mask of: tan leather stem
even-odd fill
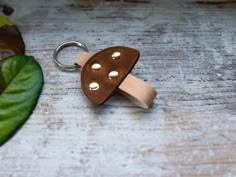
[[[120,93],[137,105],[144,108],[149,108],[157,94],[157,92],[148,84],[142,80],[130,74],[127,75],[127,76],[119,86],[118,88],[118,92]]]
[[[87,52],[84,52],[76,59],[75,64],[80,66],[81,67],[85,66],[84,65],[89,59],[89,58],[93,55]]]
[[[117,90],[118,92],[130,100],[137,105],[143,108],[149,108],[157,94],[157,93],[154,88],[142,80],[130,74],[127,75],[127,76],[119,86]],[[82,67],[84,66],[84,65],[89,59],[89,58],[93,55],[87,52],[84,52],[76,59],[75,64],[76,64]]]

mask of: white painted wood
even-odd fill
[[[17,23],[23,34],[27,48],[27,54],[36,56],[43,68],[45,79],[44,89],[36,109],[28,121],[9,142],[0,148],[0,177],[52,177],[103,176],[168,176],[185,177],[189,176],[200,177],[207,176],[232,177],[236,176],[236,39],[236,16],[235,3],[228,1],[220,3],[204,3],[191,1],[139,0],[92,1],[60,0],[54,1],[4,0],[0,3],[6,3],[16,10],[10,18]],[[116,45],[124,45],[136,48],[141,51],[141,58],[133,70],[132,74],[149,82],[158,90],[159,95],[150,110],[144,110],[137,107],[117,94],[102,107],[96,107],[86,98],[81,89],[79,73],[68,73],[60,71],[52,61],[52,54],[55,47],[68,40],[79,40],[87,44],[92,54],[104,48]],[[76,52],[62,52],[63,62],[72,62]]]

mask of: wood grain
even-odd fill
[[[93,0],[87,1],[83,0],[31,1],[2,0],[0,4],[6,4],[14,9],[14,13],[10,17],[19,27],[23,34],[27,48],[27,54],[36,56],[43,68],[45,77],[45,86],[37,107],[30,119],[9,142],[0,148],[0,177],[61,177],[94,176],[149,176],[204,177],[208,176],[217,177],[236,177],[236,26],[236,14],[235,3],[218,6],[214,4],[180,0],[173,1],[167,0]],[[141,58],[133,70],[132,74],[152,84],[159,91],[159,96],[150,110],[144,110],[136,107],[119,95],[115,95],[104,105],[100,107],[94,106],[84,95],[81,90],[79,73],[69,73],[60,71],[54,64],[52,60],[52,54],[55,47],[61,43],[69,40],[79,40],[85,43],[93,53],[110,46],[119,45],[126,45],[140,50]],[[63,53],[64,61],[70,63],[75,56],[75,51]]]

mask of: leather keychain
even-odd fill
[[[130,73],[140,56],[139,51],[135,49],[123,46],[117,46],[108,48],[101,51],[93,55],[88,52],[88,49],[83,43],[75,41],[70,41],[62,44],[57,47],[54,52],[53,57],[54,61],[60,69],[65,70],[75,70],[81,67],[82,68],[81,75],[81,87],[87,97],[96,105],[100,105],[110,98],[114,92],[118,92],[130,100],[137,105],[143,108],[149,108],[157,94],[154,88],[142,80],[130,74]],[[61,63],[58,59],[58,53],[64,48],[71,46],[77,46],[85,51],[75,60],[75,65],[65,65]]]

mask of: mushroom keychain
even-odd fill
[[[82,67],[81,76],[81,86],[83,91],[90,100],[96,105],[100,105],[110,98],[113,93],[117,92],[121,94],[130,100],[137,105],[143,108],[149,108],[157,94],[154,88],[142,80],[130,74],[130,73],[140,56],[139,51],[135,49],[123,46],[118,46],[107,48],[93,55],[88,53],[88,49],[83,43],[75,41],[70,41],[62,44],[57,47],[54,52],[53,57],[55,62],[61,70],[75,70],[79,67]],[[76,46],[83,49],[84,51],[76,60],[74,65],[65,65],[60,62],[57,57],[59,52],[64,48],[71,46]]]

